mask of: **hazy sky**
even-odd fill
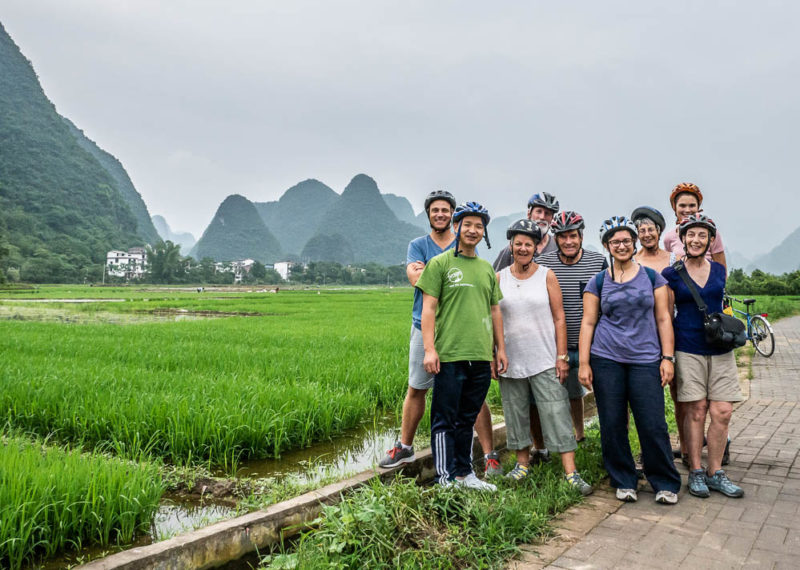
[[[603,218],[647,204],[669,211],[668,194],[677,181],[695,181],[706,194],[705,211],[717,220],[729,248],[750,255],[768,250],[800,224],[797,155],[800,92],[799,5],[793,2],[596,2],[348,1],[75,0],[0,0],[0,20],[36,69],[44,89],[57,108],[103,148],[120,159],[153,214],[163,214],[173,228],[200,235],[227,194],[240,193],[254,201],[276,200],[292,184],[315,177],[340,192],[354,175],[363,171],[376,179],[382,191],[408,196],[418,211],[428,190],[445,187],[462,199],[480,200],[496,215],[522,210],[533,191],[555,192],[563,206],[585,214],[592,234]]]

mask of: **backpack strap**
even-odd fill
[[[655,288],[656,274],[655,270],[649,267],[645,266],[643,266],[651,283],[651,287]]]

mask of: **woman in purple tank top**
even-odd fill
[[[600,424],[603,461],[619,501],[637,501],[638,478],[628,438],[628,408],[632,411],[641,446],[643,467],[648,481],[656,493],[655,501],[665,504],[677,503],[681,480],[674,464],[664,410],[664,387],[671,382],[674,374],[674,341],[667,283],[661,275],[640,265],[633,259],[637,235],[636,227],[628,218],[621,216],[604,221],[599,237],[612,258],[610,268],[600,273],[587,284],[583,298],[584,309],[579,340],[579,380],[586,388],[594,390]]]

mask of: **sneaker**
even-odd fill
[[[739,498],[744,496],[744,490],[730,481],[724,471],[720,469],[715,472],[712,476],[705,474],[705,479],[708,489],[716,491],[733,498]]]
[[[521,480],[528,476],[529,470],[529,466],[525,465],[520,465],[518,462],[513,469],[507,475],[506,473],[506,478],[511,479],[517,481]]]
[[[637,491],[634,489],[625,489],[617,488],[616,491],[616,498],[621,501],[628,502],[636,502],[638,499]]]
[[[531,462],[535,464],[544,463],[549,462],[550,458],[550,453],[548,449],[535,449],[531,454]]]
[[[391,468],[406,463],[411,463],[416,459],[413,447],[406,449],[402,447],[401,442],[397,441],[394,446],[394,447],[386,452],[386,456],[377,464],[382,468]]]
[[[473,471],[466,476],[460,479],[456,477],[453,482],[457,485],[465,488],[493,492],[497,490],[496,486],[490,483],[478,479]]]
[[[499,455],[496,451],[492,451],[486,456],[485,461],[485,470],[484,475],[486,479],[486,477],[503,476],[503,470],[499,460]]]
[[[729,464],[730,462],[730,448],[731,440],[729,436],[727,439],[726,446],[725,446],[721,463],[724,466]]]
[[[702,498],[706,498],[710,496],[710,492],[706,480],[705,471],[702,469],[697,469],[689,472],[687,485],[690,494]]]
[[[672,491],[662,490],[657,492],[655,499],[656,502],[662,504],[667,504],[672,505],[677,503],[678,499],[678,495]]]
[[[590,495],[593,491],[593,487],[583,480],[579,473],[576,471],[574,471],[570,474],[565,474],[565,478],[570,485],[575,488],[584,496]]]

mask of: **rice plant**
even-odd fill
[[[116,458],[81,453],[47,445],[27,438],[11,435],[0,439],[0,563],[0,567],[19,568],[35,558],[49,556],[65,548],[79,548],[85,544],[107,545],[130,542],[139,531],[146,530],[163,491],[163,485],[158,466],[151,463],[133,463]]]

